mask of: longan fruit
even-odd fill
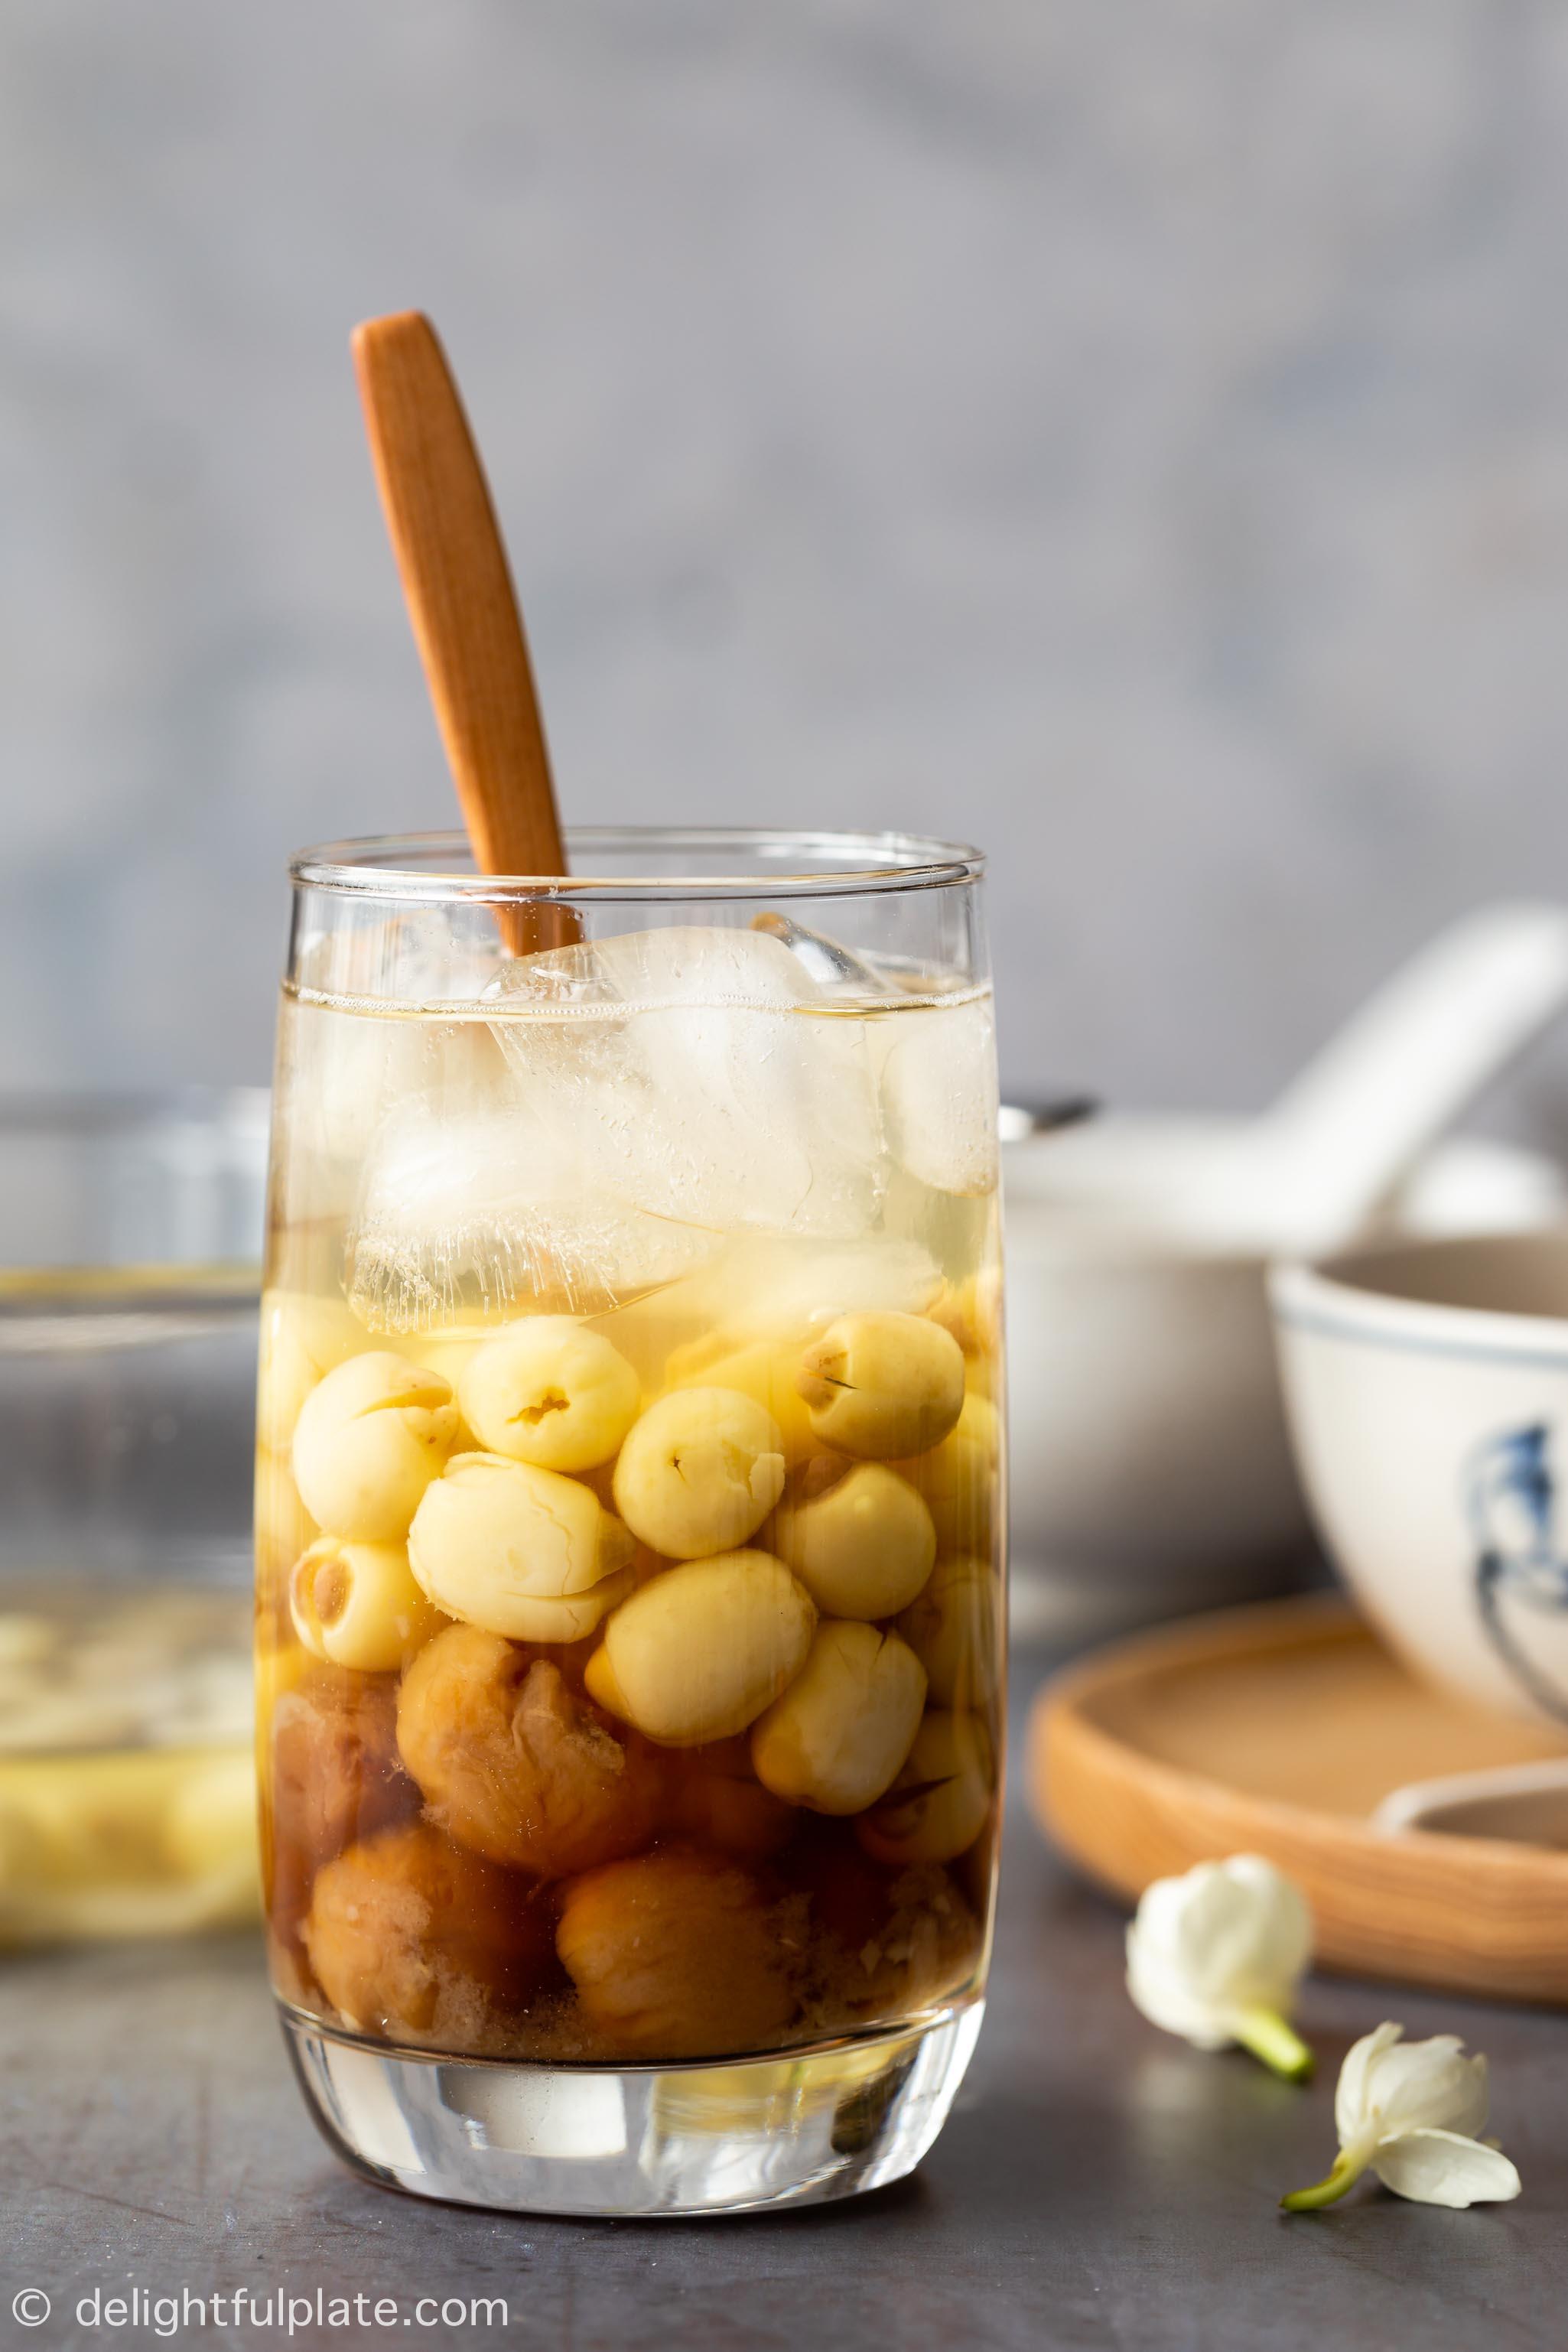
[[[617,2053],[654,2062],[731,2053],[767,2046],[792,2022],[797,2007],[760,1885],[750,1872],[716,1857],[672,1847],[635,1860],[617,1863],[574,1880],[563,1891],[556,1946],[588,2022]]]
[[[494,1862],[551,1879],[573,1874],[636,1852],[652,1837],[659,1790],[659,1767],[644,1742],[619,1736],[600,1710],[568,1685],[555,1663],[473,1625],[453,1625],[425,1645],[404,1676],[397,1706],[397,1741],[405,1764],[426,1799],[431,1816],[462,1844]]]
[[[393,1678],[318,1671],[277,1698],[266,1733],[264,1875],[268,1910],[279,1927],[285,1927],[303,1911],[311,1871],[350,1843],[411,1814],[418,1808],[418,1792],[402,1770],[395,1742],[395,1697]]]
[[[521,2009],[550,1981],[552,1956],[550,1915],[526,1882],[458,1846],[428,1823],[416,1822],[360,1843],[318,1871],[301,1936],[315,1979],[333,2009],[354,2029],[396,2039],[401,2034],[435,2038],[458,2048],[479,2042],[494,2011]]]

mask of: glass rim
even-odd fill
[[[900,832],[669,825],[567,826],[564,839],[574,852],[588,856],[644,846],[648,853],[747,851],[759,862],[750,871],[712,874],[521,876],[432,869],[426,860],[470,855],[467,835],[459,828],[392,833],[331,842],[297,852],[288,862],[291,886],[385,900],[492,905],[517,901],[802,898],[952,887],[978,881],[985,869],[984,854],[969,845]],[[858,861],[814,869],[797,861],[831,849]],[[765,862],[777,857],[776,872]]]

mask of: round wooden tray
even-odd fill
[[[1413,1780],[1562,1754],[1564,1742],[1546,1728],[1472,1713],[1414,1680],[1340,1600],[1315,1597],[1217,1613],[1110,1645],[1055,1677],[1035,1703],[1028,1738],[1028,1791],[1036,1816],[1068,1857],[1120,1895],[1135,1897],[1149,1881],[1240,1850],[1266,1854],[1300,1883],[1316,1915],[1319,1960],[1332,1968],[1415,1984],[1568,2005],[1568,1853],[1492,1840],[1372,1829],[1367,1816],[1390,1790]]]

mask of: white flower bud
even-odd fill
[[[1155,1881],[1145,1890],[1127,1937],[1128,1986],[1134,2003],[1151,2021],[1204,2049],[1219,2049],[1239,2041],[1256,2048],[1255,2026],[1259,2018],[1279,2023],[1288,2019],[1310,1956],[1312,1930],[1310,1909],[1294,1884],[1264,1858],[1246,1854],[1199,1864],[1181,1877]],[[1299,2045],[1287,2072],[1303,2072],[1306,2054]],[[1277,2059],[1259,2049],[1268,2063]]]

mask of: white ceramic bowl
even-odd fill
[[[1342,1574],[1376,1626],[1415,1670],[1463,1700],[1568,1726],[1568,1225],[1552,1232],[1386,1245],[1274,1271],[1271,1291],[1291,1432],[1317,1525]]]
[[[1215,1250],[1210,1239],[1184,1229],[1175,1208],[1237,1136],[1239,1121],[1114,1118],[1005,1146],[1015,1619],[1020,1634],[1068,1640],[1280,1590],[1298,1579],[1310,1548],[1308,1524],[1285,1427],[1259,1254]],[[1420,1232],[1527,1225],[1565,1213],[1563,1181],[1548,1162],[1498,1146],[1456,1139],[1433,1153],[1394,1205],[1393,1230]]]

